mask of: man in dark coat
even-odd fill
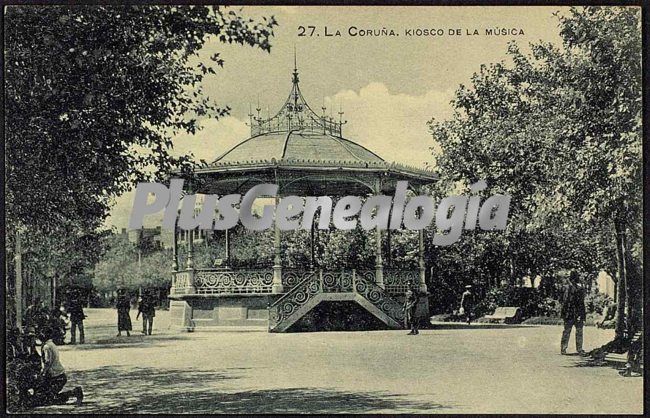
[[[417,335],[417,327],[416,323],[415,312],[417,304],[417,294],[409,282],[409,287],[405,294],[404,304],[405,324],[406,328],[410,326],[411,330],[408,335]]]
[[[155,317],[155,306],[153,298],[150,294],[146,293],[145,292],[139,305],[138,312],[136,319],[142,314],[143,326],[142,335],[152,335],[153,318]]]
[[[72,293],[69,301],[68,312],[70,316],[71,330],[71,344],[76,344],[76,330],[79,330],[80,339],[80,343],[84,344],[85,339],[84,328],[83,322],[86,317],[83,311],[83,303],[80,296],[79,292],[74,292]]]
[[[405,315],[407,326],[410,325],[411,330],[408,335],[419,335],[419,325],[423,318],[427,316],[428,312],[428,304],[426,298],[427,294],[419,291],[419,289],[411,282],[409,282],[409,288],[406,293],[404,305]]]
[[[568,282],[564,289],[562,303],[561,315],[564,321],[564,328],[561,340],[561,354],[565,356],[572,328],[575,326],[576,330],[575,337],[577,352],[581,355],[585,353],[582,348],[583,342],[583,329],[586,312],[584,300],[585,294],[584,288],[580,282],[577,271],[571,271]]]

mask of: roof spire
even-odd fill
[[[251,132],[251,136],[253,136],[254,132],[254,122],[252,110],[252,105],[249,101],[249,115],[248,113],[249,119],[249,123]]]
[[[342,136],[342,126],[348,121],[343,121],[343,119],[342,118],[344,113],[342,109],[342,98],[341,101],[339,103],[339,113],[338,111],[339,119],[338,126],[339,132],[339,136]]]
[[[293,84],[297,85],[299,81],[297,66],[297,60],[296,47],[294,43],[294,63],[293,80]]]
[[[252,136],[268,132],[279,132],[295,130],[310,130],[314,132],[320,132],[335,136],[341,136],[341,126],[346,122],[342,120],[342,110],[339,108],[339,119],[337,123],[333,116],[333,108],[334,104],[330,107],[329,118],[326,113],[325,99],[323,99],[322,116],[317,115],[309,106],[302,95],[299,85],[296,48],[294,44],[294,63],[292,88],[290,93],[281,109],[272,118],[268,113],[268,106],[267,109],[266,119],[262,119],[261,114],[262,107],[258,98],[257,107],[249,110],[249,115],[252,127],[251,132]],[[254,117],[254,109],[257,113]]]

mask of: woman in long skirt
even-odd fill
[[[117,310],[118,314],[118,332],[117,336],[121,336],[122,331],[126,331],[127,336],[130,336],[130,332],[132,329],[132,325],[130,316],[129,312],[130,308],[130,299],[128,295],[125,291],[121,291],[118,297],[116,305]]]

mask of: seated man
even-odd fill
[[[614,302],[610,302],[605,309],[604,316],[602,320],[596,323],[598,328],[612,328],[615,324],[615,320],[617,309],[617,304]]]
[[[81,387],[77,386],[71,391],[65,391],[61,392],[67,381],[67,377],[64,368],[60,362],[58,349],[52,339],[57,333],[50,328],[45,328],[42,338],[44,341],[42,348],[43,368],[39,377],[39,383],[35,391],[34,398],[34,406],[40,406],[56,404],[65,404],[72,396],[76,397],[76,404],[80,405],[83,399],[83,392]]]
[[[24,395],[24,399],[26,399],[30,389],[31,389],[33,393],[38,383],[38,377],[41,370],[42,361],[41,357],[38,353],[36,346],[36,335],[34,327],[29,327],[23,336],[23,345],[21,357],[24,361],[24,366],[22,376],[22,384],[25,391]]]
[[[16,410],[19,408],[30,405],[34,391],[38,384],[38,379],[41,369],[41,358],[36,349],[36,337],[33,327],[28,327],[24,332],[16,338],[15,345],[10,354],[8,351],[7,364],[8,404],[11,404],[11,410]]]
[[[54,308],[50,316],[49,326],[56,334],[53,340],[56,345],[64,345],[65,343],[66,323],[64,318],[68,318],[66,314],[64,317],[64,313],[59,309]]]
[[[628,361],[626,365],[626,368],[623,374],[625,376],[640,376],[642,372],[643,354],[642,337],[631,342],[630,347],[628,351]]]
[[[36,297],[33,304],[29,306],[26,310],[24,314],[24,325],[28,327],[33,327],[39,332],[43,329],[47,327],[49,319],[49,313],[41,301],[40,297]]]

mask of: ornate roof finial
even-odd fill
[[[300,82],[299,81],[297,66],[297,60],[296,47],[294,43],[294,63],[293,80],[292,80],[294,85],[296,85]]]
[[[253,117],[254,117],[252,110],[252,105],[249,101],[249,114],[248,112],[249,120],[249,124],[251,132],[251,136],[254,135],[254,121]]]
[[[270,117],[267,110],[266,119],[262,119],[260,113],[261,109],[258,96],[257,117],[252,117],[251,136],[262,134],[269,132],[281,132],[295,130],[311,131],[341,137],[341,124],[341,115],[337,124],[332,117],[332,109],[330,106],[330,117],[326,116],[325,100],[323,99],[322,116],[318,116],[309,106],[300,91],[297,64],[297,55],[294,45],[294,64],[292,89],[283,106],[274,116]]]
[[[342,117],[344,113],[342,110],[342,102],[343,101],[339,102],[339,113],[338,111],[339,118],[338,127],[340,136],[342,136],[342,126],[347,123],[347,121],[343,121]]]

